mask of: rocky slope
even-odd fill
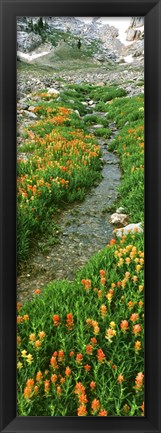
[[[77,47],[78,41],[80,38],[81,43],[90,54],[94,60],[102,63],[109,60],[115,63],[132,60],[137,57],[143,62],[144,39],[144,27],[143,19],[139,17],[131,18],[131,23],[129,20],[129,26],[126,30],[126,39],[129,43],[125,45],[119,40],[119,29],[106,23],[107,22],[99,17],[95,17],[88,20],[82,19],[75,17],[47,17],[43,18],[37,17],[35,18],[27,17],[17,19],[17,44],[18,58],[32,61],[35,58],[44,55],[44,49],[43,42],[47,42],[48,44],[46,53],[54,52],[56,47],[64,43],[73,48]],[[24,56],[24,54],[30,53],[30,57]],[[130,54],[131,58],[127,59]]]

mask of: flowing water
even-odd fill
[[[103,165],[102,174],[102,179],[97,187],[93,187],[87,195],[83,202],[74,204],[68,205],[66,209],[60,213],[57,223],[60,234],[59,243],[52,246],[47,255],[39,252],[33,255],[31,262],[22,274],[18,276],[17,287],[17,294],[18,300],[23,301],[31,298],[33,293],[36,288],[42,288],[50,281],[56,279],[64,279],[73,280],[76,273],[89,259],[95,253],[106,245],[112,237],[113,227],[109,222],[110,216],[108,209],[115,201],[117,198],[121,174],[119,166],[118,155],[108,151],[108,143],[113,140],[117,132],[114,124],[109,124],[112,133],[111,138],[107,139],[100,138],[98,139],[102,152]],[[89,130],[94,132],[94,127]]]

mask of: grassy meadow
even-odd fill
[[[85,266],[77,272],[75,280],[71,282],[67,280],[54,281],[41,290],[38,286],[32,299],[22,304],[17,302],[17,415],[25,416],[144,416],[144,235],[136,231],[120,238],[113,236],[106,247],[93,256]],[[59,98],[57,94],[49,94],[46,89],[33,93],[30,103],[31,110],[38,118],[24,129],[21,150],[25,155],[25,159],[20,156],[17,162],[17,249],[18,265],[27,260],[34,245],[34,239],[41,237],[47,230],[57,243],[55,231],[56,224],[54,220],[57,208],[76,201],[83,200],[90,188],[101,180],[101,152],[97,140],[97,135],[107,139],[111,136],[110,122],[115,122],[119,132],[107,149],[118,154],[122,173],[118,200],[114,208],[122,206],[129,217],[129,222],[138,223],[144,221],[144,99],[142,94],[134,97],[128,97],[125,91],[117,86],[99,86],[84,84],[67,85]],[[106,113],[104,117],[93,114],[92,108],[88,110],[89,116],[83,117],[88,111],[83,103],[87,97],[96,103],[95,111]],[[97,123],[103,125],[93,134],[89,133],[88,128]]]

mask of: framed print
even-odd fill
[[[1,432],[95,431],[161,432],[160,324],[160,247],[161,243],[160,218],[160,158],[160,105],[161,98],[160,77],[161,1],[105,1],[100,3],[91,1],[55,2],[1,1],[1,162],[1,343]]]

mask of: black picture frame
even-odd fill
[[[81,1],[26,0],[1,0],[0,46],[1,72],[0,82],[1,88],[1,116],[0,179],[1,216],[0,227],[1,234],[0,239],[1,305],[1,383],[0,390],[1,402],[0,431],[4,433],[13,432],[53,432],[57,433],[78,432],[100,432],[132,432],[157,433],[161,432],[161,2],[156,0],[111,0],[97,1],[93,0]],[[145,16],[145,22],[145,287],[146,291],[145,300],[145,408],[145,417],[104,417],[16,417],[16,16],[53,16]]]

